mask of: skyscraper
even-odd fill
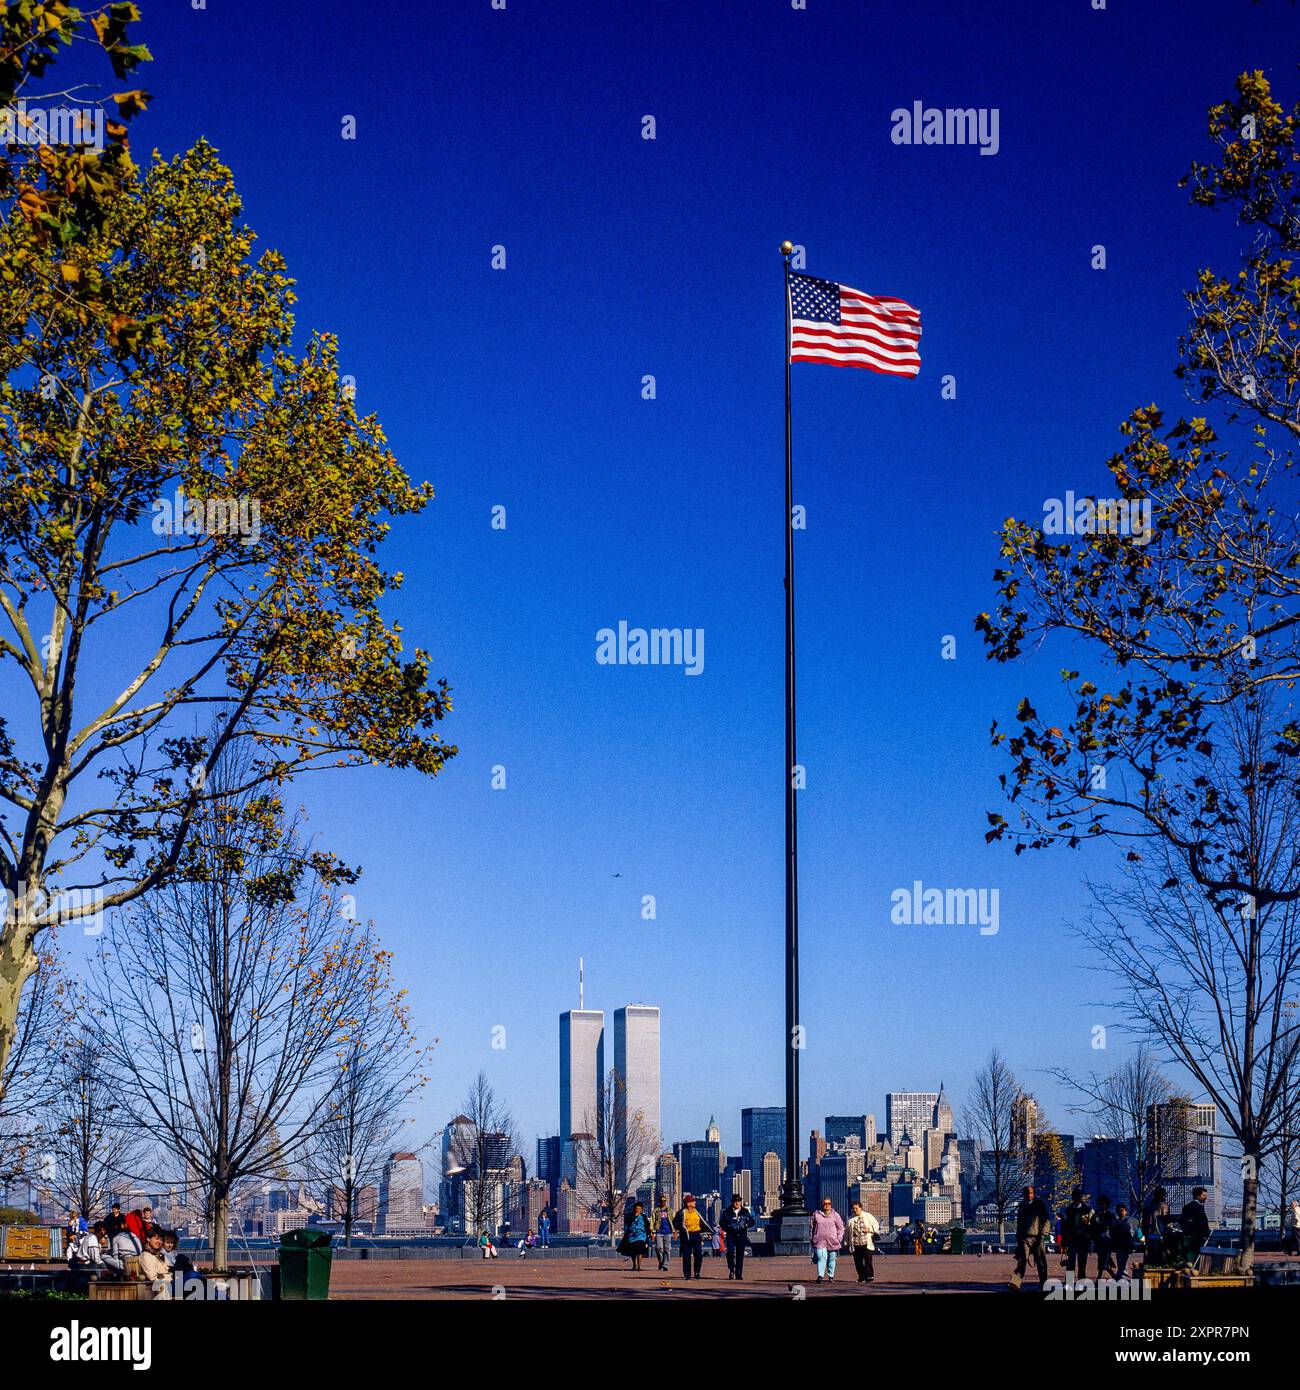
[[[780,1164],[775,1186],[778,1190],[784,1175],[786,1164],[785,1107],[754,1107],[741,1109],[741,1151],[742,1167],[752,1172],[757,1190],[754,1195],[756,1207],[771,1211],[778,1203],[767,1203],[768,1195],[774,1198],[779,1194],[767,1187],[769,1170],[762,1160],[768,1152],[775,1153]]]
[[[698,1197],[720,1191],[721,1153],[718,1143],[708,1140],[676,1142],[672,1149],[680,1165],[682,1193],[689,1192]]]
[[[764,1153],[760,1170],[761,1179],[755,1205],[765,1217],[779,1206],[782,1171],[779,1155],[773,1151],[769,1150]]]
[[[604,1011],[579,1009],[560,1014],[560,1139],[566,1145],[576,1133],[600,1135],[602,1127],[602,1093],[604,1081]],[[565,1175],[572,1181],[573,1175],[566,1171]]]
[[[417,1231],[423,1229],[423,1170],[421,1161],[415,1153],[399,1152],[392,1154],[384,1169],[380,1184],[378,1222],[379,1232],[385,1234],[397,1231]]]
[[[875,1134],[867,1135],[865,1115],[827,1115],[825,1119],[824,1132],[827,1143],[843,1145],[849,1137],[856,1136],[864,1149],[875,1142]]]
[[[1184,1098],[1176,1098],[1166,1103],[1150,1105],[1147,1110],[1148,1146],[1172,1211],[1177,1212],[1190,1199],[1193,1189],[1199,1185],[1207,1186],[1206,1212],[1213,1225],[1221,1219],[1222,1195],[1218,1148],[1215,1138],[1217,1111],[1213,1104],[1193,1102]]]
[[[886,1094],[886,1126],[890,1144],[897,1147],[905,1131],[909,1133],[914,1142],[918,1142],[924,1130],[933,1126],[940,1093],[900,1092],[891,1092]]]
[[[682,1192],[680,1173],[680,1163],[672,1152],[664,1152],[659,1157],[656,1164],[656,1181],[657,1197],[666,1197],[670,1208],[674,1213],[681,1204]]]
[[[617,1078],[614,1091],[615,1157],[619,1185],[625,1192],[633,1190],[654,1173],[655,1162],[662,1140],[660,1128],[661,1085],[660,1078],[660,1009],[655,1006],[629,1004],[616,1010],[614,1016],[614,1071]]]

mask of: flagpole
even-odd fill
[[[784,240],[780,247],[784,267],[785,313],[785,712],[785,1041],[786,1174],[779,1217],[805,1218],[803,1186],[800,1178],[799,1069],[798,914],[796,787],[795,642],[791,376],[791,317],[790,279],[793,244]],[[787,1228],[779,1231],[778,1239],[790,1239],[793,1233]]]

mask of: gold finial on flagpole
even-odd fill
[[[780,252],[784,257],[793,253],[794,245],[790,240],[784,240],[780,246]]]

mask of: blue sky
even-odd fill
[[[1171,371],[1185,288],[1201,264],[1231,264],[1239,235],[1226,219],[1190,209],[1176,179],[1203,150],[1204,110],[1249,66],[1288,84],[1294,10],[1277,0],[1090,6],[1089,0],[913,6],[902,2],[669,0],[649,6],[473,0],[414,7],[248,0],[142,0],[154,106],[134,127],[134,148],[172,153],[206,135],[236,172],[250,222],[298,277],[298,328],[336,331],[362,407],[377,412],[408,472],[438,489],[426,513],[396,525],[385,560],[408,578],[389,610],[455,687],[457,759],[436,782],[388,771],[306,780],[301,792],[320,840],[365,869],[357,901],[394,951],[422,1032],[442,1038],[415,1132],[424,1138],[450,1115],[480,1067],[512,1105],[526,1144],[558,1123],[557,1012],[576,1003],[577,958],[585,956],[589,1007],[648,1001],[663,1007],[664,1138],[698,1137],[715,1114],[728,1152],[739,1152],[739,1108],[782,1103],[782,237],[807,247],[809,272],[908,300],[923,310],[922,375],[915,381],[795,365],[796,497],[809,519],[798,539],[803,976],[805,1133],[828,1113],[883,1111],[885,1090],[947,1087],[959,1111],[970,1077],[995,1044],[1065,1129],[1084,1131],[1043,1069],[1113,1064],[1123,1044],[1093,1052],[1091,1028],[1118,1023],[1071,935],[1085,872],[1108,872],[1109,852],[1021,856],[984,844],[985,811],[1002,809],[987,728],[1025,693],[1047,700],[1062,657],[1049,651],[1021,670],[989,668],[970,623],[992,601],[997,527],[1008,513],[1041,518],[1043,498],[1104,488],[1118,423],[1135,404],[1179,401]],[[705,629],[705,672],[596,665],[596,630],[619,622]],[[890,892],[914,882],[1000,890],[1000,931],[891,925]],[[891,145],[890,111],[913,103],[999,108],[1001,150]]]

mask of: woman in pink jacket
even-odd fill
[[[827,1198],[822,1201],[821,1210],[812,1213],[810,1224],[810,1240],[813,1258],[817,1268],[817,1281],[834,1280],[838,1252],[843,1242],[845,1231],[844,1220],[833,1208],[831,1200]]]

